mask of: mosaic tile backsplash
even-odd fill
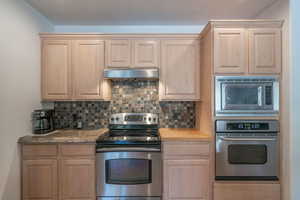
[[[158,97],[158,81],[143,80],[145,81],[137,80],[112,81],[112,99],[110,102],[88,101],[66,102],[54,102],[54,109],[55,110],[54,119],[55,127],[59,129],[65,129],[76,128],[78,121],[81,121],[83,129],[90,129],[103,128],[108,126],[110,115],[114,113],[129,112],[139,113],[140,112],[146,112],[159,114],[160,127],[167,128],[195,128],[195,102],[164,102],[159,102]]]

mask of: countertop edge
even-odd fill
[[[20,144],[28,145],[43,144],[96,144],[96,141],[100,135],[104,134],[109,130],[106,128],[99,128],[101,129],[93,130],[57,130],[52,132],[53,135],[59,131],[65,132],[66,131],[88,131],[86,132],[92,131],[99,132],[95,135],[93,135],[88,138],[84,137],[82,138],[78,137],[60,138],[54,138],[56,137],[51,138],[51,134],[48,134],[44,136],[32,135],[28,135],[18,138],[18,139],[17,143]]]
[[[160,128],[160,133],[161,141],[164,142],[212,142],[213,138],[212,134],[203,133],[200,131],[194,128],[188,129],[190,128]],[[106,128],[100,128],[102,129],[94,130],[95,131],[99,131],[98,135],[93,136],[90,138],[72,138],[72,137],[64,139],[51,138],[48,134],[44,139],[42,135],[39,139],[37,138],[35,139],[36,136],[29,135],[21,137],[18,139],[18,143],[21,144],[29,144],[27,145],[33,144],[31,145],[38,144],[96,144],[96,141],[99,136],[107,132],[109,130]],[[66,131],[64,130],[59,130],[62,131]],[[86,130],[81,130],[81,131],[85,131]],[[77,131],[79,130],[75,130],[73,131]]]

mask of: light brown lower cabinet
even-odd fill
[[[165,200],[177,199],[181,199],[206,200],[208,195],[209,179],[209,161],[204,159],[195,160],[168,160],[164,162],[165,170],[164,176],[165,190],[164,189]]]
[[[22,188],[23,200],[38,200],[42,199],[49,200],[96,200],[95,187],[95,151],[90,151],[95,146],[92,144],[62,144],[60,145],[53,144],[49,145],[22,145]],[[50,149],[53,150],[51,154],[44,153]],[[74,152],[70,152],[73,148]]]
[[[164,142],[163,147],[164,152],[163,155],[164,162],[163,169],[164,167],[163,192],[163,199],[166,200],[210,200],[210,193],[212,186],[210,178],[210,166],[209,147],[209,143],[195,142]],[[199,152],[199,149],[204,150]],[[177,149],[176,152],[172,150]]]
[[[39,199],[56,200],[58,193],[57,189],[58,177],[57,170],[58,166],[57,160],[51,159],[39,159],[35,160],[23,160],[22,171],[23,176],[22,180],[23,192],[23,200],[35,199]]]
[[[61,162],[61,175],[60,180],[61,188],[60,186],[61,191],[61,195],[62,199],[66,200],[75,199],[86,200],[90,200],[94,199],[95,195],[95,160],[91,159],[63,159]]]
[[[275,184],[269,183],[215,183],[214,186],[214,200],[280,200],[280,184],[278,183],[273,183]]]

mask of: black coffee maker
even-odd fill
[[[42,109],[38,110],[34,110],[32,113],[32,114],[33,134],[45,134],[50,132],[54,130],[54,126],[53,119],[54,110],[48,109]]]

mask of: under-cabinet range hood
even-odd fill
[[[159,77],[159,69],[157,68],[138,69],[125,68],[127,69],[104,69],[104,78],[107,79],[158,79]]]

